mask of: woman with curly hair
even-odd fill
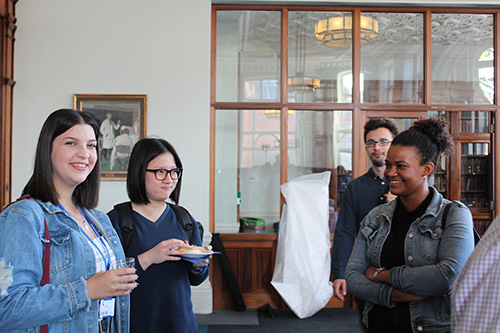
[[[432,186],[428,184],[428,178],[432,174],[441,154],[447,154],[453,150],[452,140],[447,130],[446,121],[440,117],[417,120],[412,127],[396,136],[387,154],[385,176],[390,184],[390,191],[399,197],[391,202],[374,208],[362,221],[356,244],[346,269],[348,292],[355,296],[366,300],[363,316],[363,322],[370,332],[418,332],[423,331],[450,332],[450,294],[454,282],[474,248],[472,217],[468,208],[460,202],[455,202],[451,205],[445,223],[443,218],[445,207],[451,202],[445,198]]]

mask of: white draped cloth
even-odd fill
[[[312,316],[324,307],[332,297],[333,293],[332,283],[329,281],[331,260],[330,246],[328,186],[330,178],[330,171],[321,173],[302,176],[281,186],[281,191],[286,201],[280,223],[275,269],[271,283],[294,313],[300,318],[306,318]]]

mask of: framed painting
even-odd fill
[[[99,145],[100,149],[101,173],[101,179],[106,180],[126,180],[129,159],[133,147],[138,140],[146,136],[147,95],[126,95],[104,94],[73,94],[73,108],[76,110],[89,112],[93,114],[96,118],[100,127]]]

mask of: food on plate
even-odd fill
[[[176,249],[187,253],[195,254],[199,254],[210,253],[206,248],[200,246],[192,245],[189,244],[186,240],[184,246],[178,248]]]

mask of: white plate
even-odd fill
[[[214,253],[213,250],[212,252],[198,253],[186,253],[180,256],[182,259],[182,257],[189,258],[200,258],[207,257]]]

